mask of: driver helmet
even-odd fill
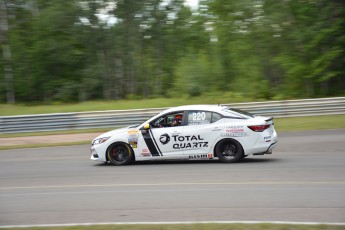
[[[182,115],[181,114],[177,114],[177,116],[176,114],[174,119],[177,121],[181,122],[182,120]]]

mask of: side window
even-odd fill
[[[188,125],[197,125],[210,124],[211,122],[212,114],[211,112],[203,111],[189,111],[188,114],[188,119],[187,121]]]
[[[151,127],[154,128],[161,128],[172,127],[181,126],[182,124],[183,116],[183,112],[178,112],[176,113],[168,114],[160,117],[155,120],[152,122],[151,123]]]
[[[216,113],[212,113],[212,121],[211,122],[213,123],[223,118],[222,117],[220,114]]]

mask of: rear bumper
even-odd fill
[[[276,146],[277,144],[277,140],[276,142],[271,144],[270,146],[264,154],[272,154],[273,150]]]
[[[273,150],[277,145],[277,141],[273,143],[268,147],[268,149],[266,151],[258,153],[254,153],[253,155],[261,155],[268,154],[272,154]]]

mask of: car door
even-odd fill
[[[222,117],[220,114],[208,111],[187,111],[186,116],[186,124],[183,132],[185,139],[187,139],[186,145],[184,147],[184,154],[189,158],[213,158],[213,147],[216,141],[220,136],[223,130],[223,125],[219,121]]]
[[[183,111],[176,112],[167,114],[161,116],[150,123],[150,128],[146,130],[142,130],[142,134],[143,140],[142,144],[138,148],[143,149],[148,152],[154,157],[173,158],[178,158],[183,157],[183,149],[178,148],[174,140],[180,135],[182,135],[183,129]],[[179,117],[178,119],[175,117]]]

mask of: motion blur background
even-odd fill
[[[345,121],[345,0],[0,0],[0,226],[84,223],[183,221],[290,221],[334,223],[345,223]],[[211,162],[165,162],[137,164],[133,167],[110,167],[89,160],[91,140],[105,131],[127,125],[143,122],[165,107],[196,103],[226,104],[257,114],[274,116],[275,128],[279,134],[279,145],[272,156],[245,158],[242,163],[229,165]],[[304,226],[300,229],[319,229]],[[296,229],[284,226],[279,229]],[[265,224],[262,229],[272,228]]]
[[[172,0],[24,0],[0,0],[0,40],[2,49],[0,63],[0,103],[35,103],[42,104],[104,100],[156,98],[172,98],[210,96],[228,97],[231,101],[272,100],[337,96],[345,96],[345,27],[345,2],[341,0],[207,0],[194,1]]]

